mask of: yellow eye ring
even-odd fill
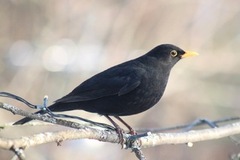
[[[172,50],[170,53],[170,54],[172,57],[176,57],[178,54],[176,50]]]

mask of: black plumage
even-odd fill
[[[110,118],[109,116],[114,116],[120,119],[118,116],[124,116],[136,114],[147,110],[155,105],[159,101],[163,94],[167,84],[170,72],[173,66],[182,58],[196,55],[196,52],[186,52],[178,47],[170,44],[164,44],[156,47],[144,55],[135,59],[123,63],[110,68],[93,76],[82,83],[71,92],[65,96],[55,101],[49,108],[51,111],[56,112],[74,110],[83,110],[104,115]],[[22,124],[32,120],[28,118],[25,118],[15,123],[16,124]],[[37,113],[44,113],[42,110]]]

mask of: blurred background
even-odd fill
[[[16,94],[35,104],[41,104],[44,96],[48,94],[50,103],[68,93],[76,86],[91,76],[112,66],[139,56],[156,46],[163,43],[172,43],[184,49],[198,52],[200,56],[181,60],[172,71],[168,85],[162,100],[153,108],[141,114],[123,118],[135,128],[163,128],[188,123],[198,118],[207,118],[213,120],[239,115],[240,89],[240,13],[239,2],[234,0],[215,0],[207,1],[197,0],[193,1],[187,0],[172,1],[156,0],[149,1],[143,0],[58,0],[12,0],[6,1],[0,0],[0,90]],[[63,141],[62,146],[58,146],[54,143],[40,145],[26,150],[27,159],[41,160],[46,159],[53,160],[78,159],[95,160],[115,159],[113,160],[136,159],[135,155],[128,150],[121,150],[119,145],[88,140]],[[143,150],[147,159],[155,160],[160,159],[176,160],[207,159],[215,159],[222,160],[231,159],[230,156],[239,152],[239,146],[237,146],[227,138],[224,139],[197,143],[190,149],[185,145],[165,145]],[[57,127],[11,127],[0,131],[0,136],[9,138],[62,129]],[[21,118],[4,110],[0,110],[0,124],[13,122]],[[101,122],[108,123],[106,119],[96,114],[92,114],[81,111],[67,112],[69,113]],[[4,150],[0,150],[0,156],[2,160],[10,160],[14,153]],[[1,101],[18,106],[25,110],[34,111],[21,104],[9,99],[1,99]]]

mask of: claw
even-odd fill
[[[123,132],[124,134],[123,128],[122,130],[119,126],[119,128],[116,128],[116,131],[118,135],[119,139],[119,144],[121,144],[121,147],[123,150],[124,146],[124,139]]]

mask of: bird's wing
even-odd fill
[[[70,93],[62,98],[56,101],[56,103],[61,102],[61,103],[76,102],[92,100],[108,96],[115,95],[121,96],[126,94],[132,91],[138,87],[141,83],[142,76],[143,76],[145,71],[143,69],[137,68],[123,68],[115,67],[117,68],[112,68],[103,72],[100,73],[85,81],[77,87]]]

